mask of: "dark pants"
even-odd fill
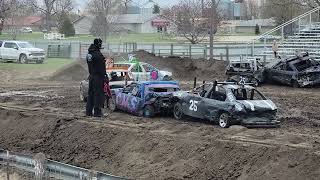
[[[103,107],[105,99],[105,95],[103,90],[104,82],[104,77],[102,76],[94,75],[90,75],[89,80],[89,86],[87,103],[86,108],[86,115],[90,116],[94,115],[95,116],[101,116],[102,114],[101,108]],[[94,109],[94,113],[93,115],[93,111]]]

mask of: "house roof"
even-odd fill
[[[148,16],[141,14],[122,14],[120,15],[115,15],[114,18],[116,19],[115,24],[142,24],[153,19],[157,18],[159,16],[155,14],[150,15],[152,16]],[[93,19],[95,17],[91,16],[83,16],[73,22],[75,24],[77,23],[85,18]]]
[[[9,18],[5,19],[4,25],[11,25],[28,26],[41,25],[41,23],[42,17],[38,16],[27,16],[23,17]]]

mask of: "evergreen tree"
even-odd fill
[[[69,17],[67,14],[63,14],[62,16],[61,14],[62,18],[60,18],[61,23],[60,24],[59,29],[59,33],[63,34],[67,37],[74,36],[75,34],[75,30],[74,26]]]
[[[256,35],[260,34],[260,27],[257,23],[255,27],[255,33]]]
[[[156,4],[155,3],[153,10],[153,14],[160,14],[160,6]]]

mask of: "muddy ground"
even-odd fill
[[[69,77],[70,68],[66,79],[57,77],[64,77],[62,72],[52,75],[48,78],[23,80],[15,79],[13,82],[11,76],[18,77],[2,70],[0,75],[7,80],[1,82],[0,91],[0,148],[23,153],[34,153],[43,152],[51,159],[87,168],[91,168],[116,175],[133,179],[266,179],[320,179],[320,115],[319,111],[320,89],[295,89],[283,86],[265,85],[259,89],[274,101],[279,108],[278,118],[281,122],[281,127],[276,129],[249,129],[239,126],[233,126],[228,129],[220,129],[216,124],[189,119],[181,121],[176,120],[171,117],[141,118],[119,112],[113,113],[103,119],[87,118],[83,117],[85,104],[79,101],[79,81]],[[197,67],[191,75],[185,75],[178,71],[176,76],[181,78],[183,87],[187,88],[193,83],[186,80],[199,72],[209,72],[222,74],[221,65],[217,66],[211,66]],[[179,67],[184,62],[179,60],[174,60],[170,66],[173,70],[179,71],[173,62],[180,61]],[[212,79],[211,75],[203,74],[199,79],[204,80]],[[147,57],[146,61],[151,61],[149,55],[141,54],[141,58]],[[163,66],[161,61],[158,66]],[[158,62],[154,60],[154,65]]]

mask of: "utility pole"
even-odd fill
[[[217,13],[216,12],[216,4],[215,0],[211,0],[211,10],[210,17],[211,15],[210,20],[210,60],[214,60],[213,55],[213,46],[214,34],[215,32],[214,27],[216,23],[215,22],[215,18],[218,18],[216,17],[215,17]]]

